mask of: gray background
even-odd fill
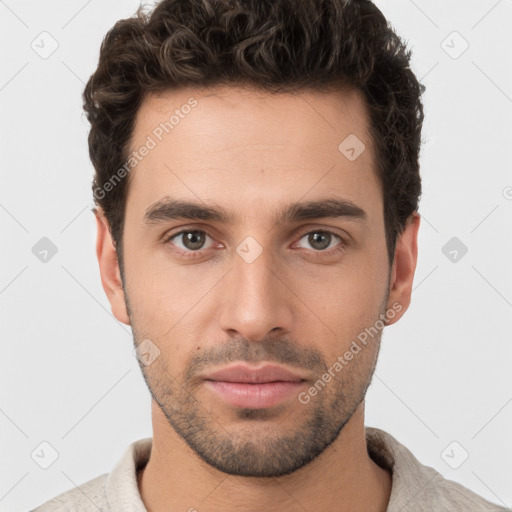
[[[0,265],[1,351],[1,433],[0,508],[4,511],[25,511],[68,489],[111,470],[130,442],[151,435],[149,394],[132,351],[131,329],[115,320],[101,285],[95,253],[95,228],[90,187],[92,172],[86,141],[89,126],[81,109],[81,91],[96,64],[101,39],[116,20],[132,15],[138,1],[33,1],[0,0],[0,41],[3,49],[0,78],[2,186],[0,190],[0,217],[3,240]],[[376,2],[413,51],[413,69],[426,86],[424,138],[421,160],[424,192],[419,210],[423,217],[419,237],[419,258],[411,307],[401,322],[385,329],[377,371],[367,397],[367,424],[389,431],[423,462],[494,502],[512,507],[512,379],[511,375],[512,337],[512,211],[511,134],[512,97],[511,36],[512,0],[447,1],[390,0]],[[45,263],[35,256],[46,236],[58,250],[47,254]],[[52,449],[42,442],[49,443],[59,456],[52,464]]]

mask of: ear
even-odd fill
[[[387,306],[387,310],[392,309],[398,313],[391,319],[387,320],[386,325],[390,325],[398,321],[409,307],[411,299],[412,286],[417,262],[417,238],[420,222],[420,215],[415,212],[410,216],[402,233],[397,239],[394,260],[390,280],[390,288]],[[399,304],[401,308],[396,307]]]
[[[118,261],[117,254],[111,235],[108,222],[101,210],[98,209],[94,211],[96,217],[97,231],[96,252],[98,260],[103,288],[111,305],[112,312],[116,319],[130,326],[130,322],[126,306],[124,293]]]

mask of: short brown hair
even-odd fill
[[[136,113],[147,93],[192,86],[206,87],[221,84],[252,85],[269,92],[294,92],[308,89],[324,90],[330,86],[353,86],[364,94],[369,115],[371,136],[377,155],[376,169],[382,189],[388,261],[392,264],[398,235],[402,232],[410,215],[417,210],[421,191],[419,164],[423,107],[420,98],[424,89],[410,68],[410,52],[378,8],[370,0],[162,0],[150,13],[140,6],[133,17],[118,21],[106,35],[101,46],[98,67],[87,83],[83,94],[84,108],[91,126],[88,140],[90,157],[96,171],[92,186],[96,205],[105,213],[122,269],[122,236],[128,180],[121,180],[113,186],[105,187],[125,164]]]

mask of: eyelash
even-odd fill
[[[319,230],[314,230],[303,233],[299,238],[299,240],[310,234],[315,233],[329,234],[340,240],[340,243],[335,248],[328,251],[313,250],[313,257],[319,257],[336,254],[345,250],[348,244],[346,240],[339,235],[331,231],[318,229]],[[203,233],[213,239],[206,231],[197,229],[185,229],[175,233],[174,233],[164,238],[163,243],[165,244],[169,243],[173,239],[185,233],[196,232]],[[201,250],[195,251],[183,251],[181,249],[177,251],[178,256],[191,259],[201,257]]]

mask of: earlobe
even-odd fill
[[[390,280],[387,309],[394,309],[398,313],[387,321],[386,325],[391,325],[401,318],[410,305],[412,288],[417,261],[417,238],[420,222],[420,215],[415,212],[410,216],[402,233],[397,239],[395,254]]]
[[[96,252],[98,260],[102,285],[104,290],[111,305],[112,312],[116,319],[130,326],[130,322],[126,307],[124,291],[118,262],[117,253],[110,232],[108,222],[102,211],[98,209],[95,213],[97,228]]]

